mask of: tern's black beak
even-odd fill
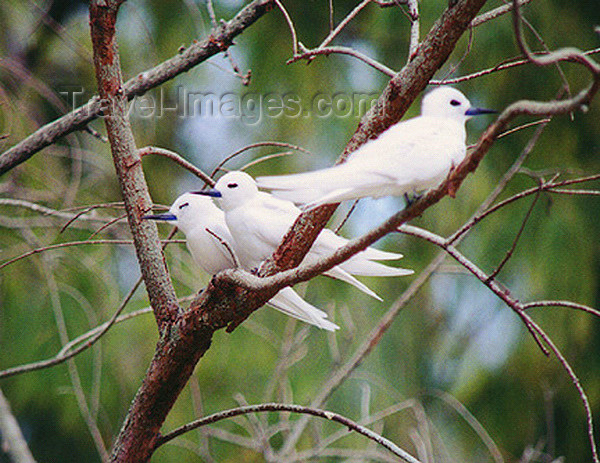
[[[473,116],[487,114],[494,114],[498,112],[499,111],[488,109],[471,107],[467,110],[465,114],[468,116]]]
[[[210,189],[208,190],[193,191],[190,193],[194,194],[218,198],[222,197],[222,196],[221,192],[215,189]]]
[[[163,213],[165,214],[146,215],[141,218],[144,219],[151,220],[166,221],[173,221],[177,220],[177,218],[174,214],[170,213]]]

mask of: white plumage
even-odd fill
[[[219,179],[213,190],[196,192],[197,194],[214,196],[225,213],[225,221],[235,241],[235,249],[243,267],[254,268],[273,253],[301,211],[289,201],[282,200],[263,192],[259,192],[253,178],[244,172],[230,172]],[[389,267],[372,260],[393,260],[401,258],[401,254],[387,252],[369,248],[323,274],[346,282],[375,298],[381,300],[373,291],[352,275],[375,276],[399,276],[413,274],[412,270]],[[313,263],[322,257],[330,254],[349,241],[325,228],[318,237],[304,259],[302,263]]]
[[[369,141],[352,153],[345,163],[324,169],[305,173],[257,178],[258,187],[272,189],[274,195],[312,208],[320,205],[368,197],[400,196],[426,190],[436,186],[444,180],[453,166],[457,165],[464,159],[466,152],[466,136],[465,123],[471,116],[495,112],[490,110],[472,107],[468,99],[459,91],[450,87],[438,87],[423,98],[421,115],[395,124],[373,140]]]
[[[223,212],[215,206],[210,198],[187,193],[180,196],[172,205],[168,213],[144,216],[148,219],[169,221],[179,228],[186,237],[186,244],[194,260],[203,270],[212,275],[226,269],[235,267],[235,260],[232,253],[236,252],[233,239],[225,222]],[[339,329],[337,325],[327,320],[327,314],[303,300],[292,288],[286,287],[279,292],[267,303],[276,309],[290,316],[323,329],[331,331]]]

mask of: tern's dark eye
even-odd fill
[[[180,205],[179,204],[179,208],[180,210],[184,208],[185,207],[189,206],[189,204],[190,203],[186,202],[184,203]]]
[[[460,106],[461,104],[461,102],[455,99],[454,99],[450,101],[450,104],[453,106]]]
[[[226,185],[228,186],[227,187],[231,189],[239,187],[237,183],[230,183]]]

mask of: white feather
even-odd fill
[[[466,136],[465,123],[472,114],[492,112],[473,108],[467,98],[459,91],[450,87],[440,87],[427,94],[423,100],[421,116],[397,123],[381,134],[378,138],[369,141],[352,153],[346,163],[313,172],[279,176],[259,177],[257,183],[259,187],[273,190],[273,195],[312,208],[320,205],[367,197],[400,196],[429,189],[436,186],[444,180],[453,166],[457,165],[464,159],[466,152]]]

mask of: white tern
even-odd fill
[[[206,272],[213,275],[224,269],[234,268],[236,264],[234,241],[225,222],[223,211],[216,207],[211,199],[193,194],[185,193],[175,200],[168,213],[143,216],[147,219],[169,221],[179,229],[186,237],[186,244],[195,262]],[[331,331],[340,328],[335,324],[327,320],[327,314],[303,300],[292,288],[286,287],[277,293],[267,304],[288,315],[323,329]]]
[[[212,190],[193,192],[197,194],[215,197],[225,214],[225,221],[236,243],[235,247],[242,266],[246,268],[256,268],[274,252],[284,236],[301,212],[293,203],[274,197],[267,193],[259,192],[255,181],[251,176],[243,172],[230,172],[221,177]],[[352,275],[373,276],[398,276],[412,274],[413,270],[389,267],[372,260],[393,260],[401,258],[401,254],[386,252],[372,248],[368,248],[323,274],[349,283],[371,296],[381,300],[373,291]],[[349,241],[324,228],[317,238],[302,263],[312,263],[325,256],[329,255]]]
[[[375,139],[367,142],[352,153],[346,162],[332,167],[305,173],[257,178],[258,187],[272,190],[274,195],[313,208],[320,205],[367,197],[400,196],[426,190],[435,187],[445,179],[453,167],[458,165],[466,156],[466,134],[465,123],[471,116],[497,112],[491,110],[472,107],[468,99],[459,91],[451,87],[440,87],[428,93],[423,99],[420,116],[400,122],[390,127]]]

